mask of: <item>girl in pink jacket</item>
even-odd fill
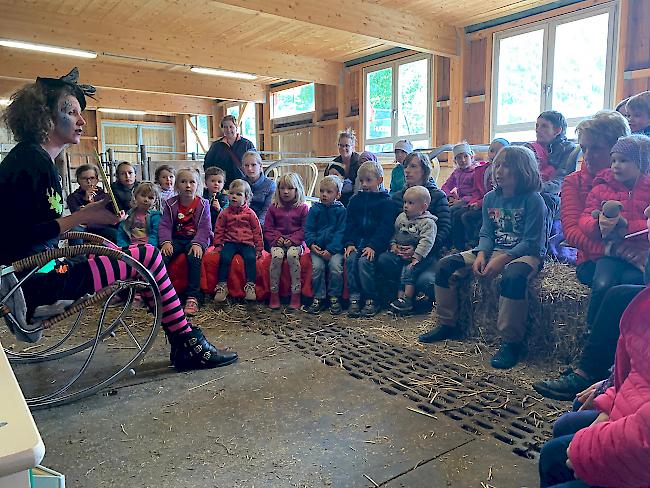
[[[593,400],[595,420],[590,425],[574,434],[554,438],[542,448],[539,467],[541,486],[584,487],[650,488],[650,329],[647,318],[650,313],[650,288],[646,288],[629,305],[622,316],[615,364],[614,385]],[[573,412],[564,415],[579,415],[585,412]],[[645,212],[650,216],[650,208]]]
[[[248,206],[252,197],[252,191],[250,186],[245,180],[237,179],[232,181],[229,187],[229,206],[223,209],[217,219],[215,226],[215,234],[213,243],[216,251],[220,252],[218,272],[218,283],[215,289],[215,302],[224,302],[228,295],[227,279],[232,260],[235,254],[240,254],[244,260],[246,283],[244,287],[245,299],[251,301],[256,300],[255,282],[256,278],[256,258],[261,256],[263,248],[263,241],[261,227],[257,216],[253,210]]]
[[[290,308],[295,309],[300,308],[301,300],[301,274],[300,257],[303,253],[304,243],[304,229],[308,212],[308,207],[305,203],[305,192],[301,177],[296,173],[287,173],[278,179],[275,193],[264,223],[264,232],[266,240],[271,247],[270,284],[271,295],[269,305],[272,310],[280,307],[279,294],[279,286],[282,264],[286,257],[289,266],[291,281],[291,295]]]

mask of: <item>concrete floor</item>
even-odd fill
[[[278,345],[273,337],[248,328],[233,327],[219,333],[221,340],[239,352],[241,360],[236,365],[214,370],[178,374],[168,367],[165,341],[160,337],[136,376],[115,385],[108,394],[94,396],[75,403],[33,413],[46,445],[45,465],[65,474],[68,487],[118,486],[123,487],[392,487],[530,487],[538,485],[536,462],[514,455],[507,445],[488,437],[479,437],[466,432],[444,414],[434,418],[410,411],[414,404],[404,398],[386,394],[370,381],[353,379],[344,369],[324,365],[319,359]]]

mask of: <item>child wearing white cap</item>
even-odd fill
[[[391,172],[390,187],[390,196],[404,189],[405,184],[404,167],[407,155],[413,151],[412,143],[408,140],[399,140],[394,144],[395,162],[396,165]]]

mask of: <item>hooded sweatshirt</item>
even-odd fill
[[[405,212],[400,213],[395,221],[393,238],[390,242],[399,245],[408,245],[415,247],[414,256],[420,261],[427,257],[433,248],[435,240],[437,228],[436,222],[437,218],[426,210],[423,214],[409,218]]]

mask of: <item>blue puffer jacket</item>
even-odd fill
[[[255,213],[257,215],[261,225],[263,226],[267,212],[272,202],[272,198],[276,188],[276,183],[271,179],[267,177],[262,173],[256,182],[252,183],[247,179],[251,187],[253,195],[249,206]]]
[[[343,253],[343,242],[346,225],[347,210],[341,202],[336,201],[331,205],[327,206],[320,202],[314,203],[309,211],[305,227],[305,242],[308,247],[315,244],[321,248],[326,250],[332,254]]]
[[[148,211],[145,221],[146,225],[148,239],[148,243],[158,248],[159,240],[158,233],[160,220],[162,216],[162,212],[153,209]],[[131,232],[130,225],[134,209],[131,209],[128,213],[127,219],[119,223],[117,235],[117,245],[120,247],[128,247],[131,243]]]
[[[366,247],[372,248],[377,254],[387,250],[392,235],[395,219],[399,212],[398,208],[389,196],[386,190],[377,192],[360,192],[351,199],[347,208],[347,219],[345,237],[345,247],[353,245],[360,251]]]

